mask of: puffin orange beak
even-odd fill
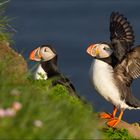
[[[86,51],[88,54],[94,57],[99,55],[99,51],[98,47],[95,47],[97,46],[93,44],[89,46]]]
[[[40,54],[40,47],[37,48],[32,51],[31,52],[29,56],[29,59],[33,61],[40,61],[42,57]]]

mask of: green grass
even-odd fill
[[[134,139],[128,132],[128,130],[124,129],[120,129],[110,128],[106,128],[102,130],[107,140],[108,139],[117,139],[126,140],[130,140]]]
[[[13,66],[11,62],[6,59],[0,63],[1,67],[0,68],[0,80],[1,78],[0,87],[0,103],[1,101],[0,107],[5,109],[10,108],[15,101],[21,103],[22,107],[20,111],[18,111],[14,117],[6,117],[0,118],[1,122],[0,129],[0,139],[18,139],[22,137],[22,139],[57,139],[55,138],[72,139],[101,138],[101,134],[100,133],[95,126],[97,122],[95,115],[91,106],[83,104],[79,99],[75,97],[69,96],[66,88],[61,85],[58,85],[54,87],[51,86],[51,81],[34,81],[29,78],[25,78],[25,76],[16,78],[17,79],[13,80],[15,74],[19,75],[17,71],[13,74],[8,74],[8,70],[6,70],[6,64]],[[39,122],[39,126],[35,123]]]
[[[8,0],[0,0],[0,41],[12,42],[12,38],[11,40],[13,33],[13,29],[9,24],[10,18],[7,16],[5,16],[5,9],[8,2]]]

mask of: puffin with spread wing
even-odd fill
[[[140,109],[140,100],[139,100],[133,96],[131,89],[131,85],[133,80],[140,76],[140,45],[133,48],[132,48],[134,41],[134,33],[132,27],[126,18],[121,14],[117,12],[112,12],[111,16],[110,17],[110,38],[111,42],[109,43],[104,42],[100,42],[96,44],[92,44],[86,49],[87,53],[93,57],[94,57],[90,70],[90,77],[93,84],[97,92],[106,99],[106,100],[114,105],[114,108],[112,114],[104,113],[100,113],[100,117],[103,118],[110,119],[106,122],[108,126],[113,127],[119,123],[122,117],[123,113],[125,109]],[[120,109],[120,113],[117,119],[115,116],[116,114],[118,109]]]

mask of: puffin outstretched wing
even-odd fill
[[[115,71],[117,75],[121,75],[121,79],[119,79],[128,86],[130,86],[130,85],[134,79],[138,78],[139,76],[140,78],[140,46],[138,46],[136,47],[131,49],[127,54],[123,60],[117,65],[116,66],[114,69],[114,71]]]
[[[127,55],[125,59],[122,61],[122,66],[124,62],[124,66],[126,74],[132,79],[135,79],[139,77],[140,75],[140,46],[138,46],[132,49],[131,50]]]
[[[133,48],[129,51],[125,57],[114,69],[116,78],[120,80],[118,81],[122,81],[121,82],[117,82],[117,85],[118,83],[120,89],[122,92],[121,96],[122,100],[125,100],[126,104],[130,106],[135,108],[140,107],[140,100],[139,100],[133,96],[132,91],[131,93],[131,89],[130,87],[133,80],[139,77],[140,77],[140,46],[136,46],[138,47]]]
[[[125,55],[130,49],[134,42],[134,33],[132,27],[125,17],[117,12],[112,12],[111,16],[110,17],[110,36],[111,44],[114,54],[118,60],[119,61],[121,61]]]

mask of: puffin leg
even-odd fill
[[[122,117],[124,110],[125,109],[121,109],[120,114],[118,118],[113,118],[107,122],[107,125],[111,127],[113,127],[117,125],[120,121]]]
[[[117,107],[115,105],[114,107],[112,115],[112,119],[113,117],[114,119],[117,112]]]
[[[101,118],[108,119],[115,118],[116,113],[117,111],[117,107],[114,106],[114,108],[112,114],[104,113],[100,113],[99,116]]]

